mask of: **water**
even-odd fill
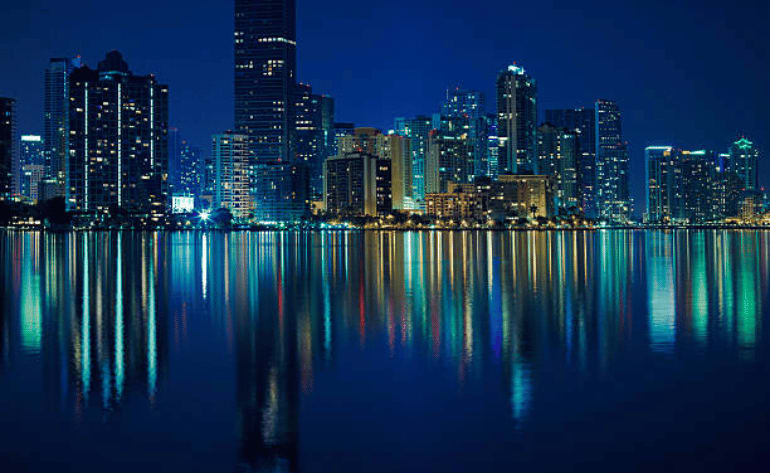
[[[770,233],[705,231],[667,233],[607,231],[594,233],[139,233],[49,234],[0,232],[0,463],[6,471],[291,471],[314,472],[345,471],[762,471],[770,457],[770,366],[768,362],[770,298]]]

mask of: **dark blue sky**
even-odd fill
[[[650,144],[674,144],[723,150],[740,132],[755,140],[764,151],[770,147],[770,65],[770,33],[766,30],[770,9],[759,1],[704,2],[688,1],[527,1],[392,0],[385,2],[298,0],[298,59],[299,79],[336,98],[337,120],[390,128],[394,117],[435,112],[447,86],[460,85],[486,92],[489,112],[494,110],[493,88],[497,71],[516,60],[538,80],[540,109],[589,105],[598,97],[618,100],[624,113],[624,131],[631,148],[633,192],[639,212],[643,205],[643,148]],[[204,2],[135,0],[131,2],[2,0],[0,7],[0,95],[18,98],[21,132],[42,132],[42,74],[49,57],[77,54],[94,67],[107,50],[119,49],[135,73],[153,73],[170,86],[172,124],[194,143],[207,148],[209,134],[232,127],[232,2],[225,0]],[[760,180],[765,185],[768,167],[763,165]]]

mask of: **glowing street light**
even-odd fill
[[[206,222],[208,221],[210,217],[210,213],[207,211],[204,211],[200,212],[199,216],[201,220],[201,221]]]

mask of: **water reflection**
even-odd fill
[[[716,349],[735,353],[745,361],[753,360],[762,334],[763,301],[768,293],[768,236],[760,232],[611,232],[592,233],[475,233],[471,232],[381,233],[120,233],[66,234],[10,233],[0,237],[4,299],[0,319],[0,372],[25,359],[38,360],[44,381],[45,403],[82,421],[121,409],[128,398],[141,399],[145,409],[163,409],[167,374],[189,368],[171,362],[170,349],[179,354],[192,345],[191,332],[212,331],[211,345],[219,343],[219,333],[234,365],[235,418],[240,442],[235,463],[242,470],[296,471],[300,469],[301,403],[314,395],[319,374],[343,371],[354,354],[410,361],[430,373],[433,365],[448,370],[459,395],[483,385],[495,386],[507,404],[507,415],[516,429],[526,429],[529,418],[547,406],[538,404],[556,367],[588,377],[605,376],[615,361],[631,352],[670,357],[685,350],[703,354]]]

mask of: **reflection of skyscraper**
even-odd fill
[[[536,142],[537,112],[537,88],[535,80],[525,72],[523,68],[514,64],[499,73],[497,80],[497,94],[498,132],[500,151],[498,159],[498,168],[508,173],[532,173],[537,171],[536,166],[537,157]]]
[[[676,311],[673,260],[673,254],[670,236],[653,232],[646,235],[645,248],[645,257],[647,274],[650,345],[653,350],[664,351],[672,351],[675,339],[675,317]]]

